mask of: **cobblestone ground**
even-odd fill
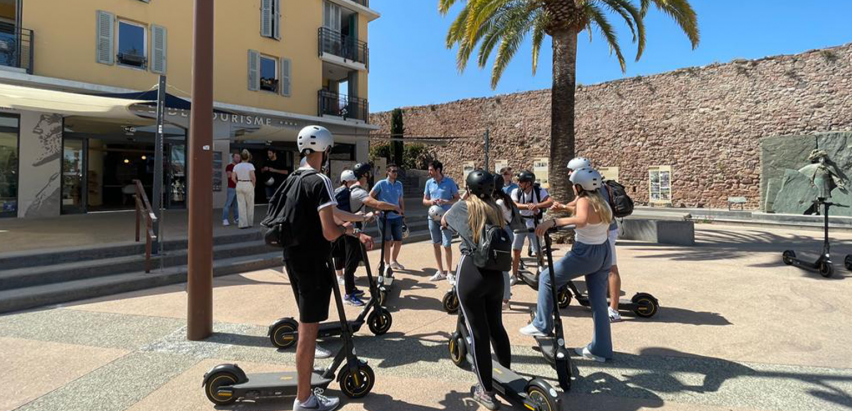
[[[698,225],[696,247],[679,247],[633,242],[619,243],[618,250],[626,297],[640,290],[654,294],[663,306],[657,316],[645,320],[626,315],[624,322],[612,325],[616,354],[612,362],[600,364],[574,358],[576,379],[570,392],[562,395],[565,410],[636,410],[661,408],[677,410],[852,410],[852,309],[848,303],[852,290],[852,273],[837,265],[836,278],[828,279],[781,264],[780,254],[785,248],[818,249],[820,233],[790,230]],[[0,410],[214,410],[201,391],[202,374],[220,362],[236,362],[249,373],[294,369],[294,351],[275,351],[266,336],[268,324],[280,317],[296,314],[287,277],[274,269],[215,279],[214,294],[214,334],[204,342],[185,341],[186,295],[182,284],[0,317],[0,352],[6,368],[6,395],[0,397]],[[360,401],[344,400],[343,410],[475,410],[478,406],[466,397],[476,376],[450,363],[445,342],[455,326],[455,317],[441,311],[441,298],[450,286],[427,281],[434,272],[431,244],[405,245],[400,261],[407,269],[399,273],[388,305],[393,314],[393,327],[387,335],[377,338],[364,328],[355,338],[358,354],[373,366],[377,380],[373,393]],[[534,348],[535,341],[516,332],[527,322],[536,297],[532,288],[515,285],[512,308],[503,315],[512,343],[514,368],[524,374],[546,377],[556,386],[555,373]],[[592,325],[589,311],[573,305],[562,311],[569,346],[579,346],[591,340]],[[290,410],[292,399],[246,403],[220,409]],[[833,246],[836,261],[852,251],[852,234],[839,234]],[[332,350],[339,345],[332,339],[321,344]],[[328,395],[341,395],[336,384],[331,386]],[[355,316],[358,310],[349,306],[347,315]],[[566,253],[567,246],[560,246],[556,256]]]

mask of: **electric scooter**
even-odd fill
[[[618,302],[618,309],[621,311],[632,311],[637,317],[648,318],[652,317],[659,311],[659,302],[652,294],[641,292],[636,294],[629,300],[623,299]],[[570,291],[567,297],[566,308],[570,303],[572,297],[578,301],[583,307],[590,307],[591,304],[587,295],[580,292],[572,281],[569,281],[567,286]],[[560,301],[560,307],[562,306]]]
[[[833,268],[830,256],[829,229],[829,210],[831,206],[842,207],[849,207],[847,206],[829,202],[824,198],[821,197],[814,201],[817,212],[819,211],[819,205],[823,205],[824,211],[824,239],[822,253],[816,260],[809,259],[807,260],[802,257],[797,257],[795,250],[785,250],[782,254],[782,261],[787,265],[792,265],[810,271],[818,272],[825,278],[831,277],[833,273]],[[852,255],[847,255],[845,259],[845,264],[846,268],[852,270]]]
[[[202,386],[208,399],[216,405],[228,405],[240,400],[254,400],[260,398],[283,397],[294,397],[297,393],[297,372],[287,372],[247,374],[236,364],[228,363],[215,366],[204,375]],[[331,365],[324,369],[314,370],[311,379],[311,387],[325,389],[335,380],[339,382],[341,391],[349,398],[360,398],[369,394],[375,384],[375,375],[370,366],[355,355],[352,332],[346,319],[341,294],[336,281],[332,277],[334,297],[338,312],[343,345],[336,355]],[[345,364],[339,375],[335,375],[336,369]]]
[[[394,281],[393,273],[393,269],[385,264],[385,240],[388,229],[387,218],[389,213],[395,213],[395,211],[382,211],[382,223],[383,231],[380,235],[381,239],[381,245],[379,269],[379,273],[377,279],[377,284],[379,292],[379,305],[385,306],[387,296],[391,289]]]
[[[366,268],[369,285],[370,299],[356,319],[348,322],[352,333],[358,332],[366,321],[371,332],[377,336],[385,334],[390,328],[392,323],[391,313],[381,305],[380,290],[372,274],[365,246],[359,240],[360,251]],[[287,348],[296,344],[298,337],[298,323],[293,317],[285,317],[274,322],[269,328],[268,335],[273,345],[278,348]],[[343,329],[337,321],[331,321],[319,325],[318,338],[323,338],[340,335]]]
[[[535,271],[519,267],[518,278],[525,284],[537,291],[540,274],[545,269],[541,248],[541,241],[536,235],[534,238],[539,250],[536,254],[536,264]],[[567,286],[560,288],[557,292],[557,302],[560,309],[567,308],[570,304],[571,298],[571,294]],[[525,219],[530,219],[534,220],[534,226],[538,226],[540,222],[540,218],[537,214],[536,216],[521,216]],[[526,234],[528,230],[518,231],[516,229],[515,234]],[[528,231],[534,233],[534,228]]]

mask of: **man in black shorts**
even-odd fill
[[[297,147],[306,160],[297,173],[313,173],[303,177],[301,183],[291,186],[301,192],[297,195],[300,207],[305,206],[303,227],[308,227],[299,240],[299,245],[284,249],[284,264],[295,294],[300,313],[299,336],[296,354],[298,381],[297,397],[294,401],[293,410],[331,411],[339,407],[339,399],[316,395],[312,392],[310,382],[313,371],[315,352],[319,323],[328,319],[330,298],[335,279],[334,269],[330,263],[331,243],[343,235],[354,235],[371,249],[373,240],[350,225],[339,225],[335,215],[336,204],[330,179],[319,172],[327,161],[333,142],[333,137],[327,129],[319,126],[308,126],[301,130],[297,139]]]

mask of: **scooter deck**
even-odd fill
[[[526,397],[525,391],[527,384],[527,380],[513,371],[502,366],[496,360],[492,358],[492,377],[494,384],[494,389],[503,395],[504,397],[517,399]],[[475,364],[471,354],[467,353],[466,357],[469,364]]]
[[[279,396],[296,395],[297,385],[297,372],[276,372],[274,373],[268,373],[248,374],[249,381],[241,384],[237,384],[231,387],[238,393],[252,391],[259,391],[259,396]],[[311,379],[311,385],[314,387],[326,387],[335,379],[331,378],[322,378],[321,372],[313,372]]]
[[[342,334],[342,328],[339,321],[335,322],[321,323],[319,326],[318,337],[334,336]],[[358,331],[364,322],[362,321],[357,321],[353,320],[348,322],[353,333]]]

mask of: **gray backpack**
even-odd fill
[[[510,271],[512,267],[512,242],[507,232],[501,227],[496,225],[486,224],[480,238],[481,240],[472,254],[473,259],[476,266],[482,269],[500,271]]]

